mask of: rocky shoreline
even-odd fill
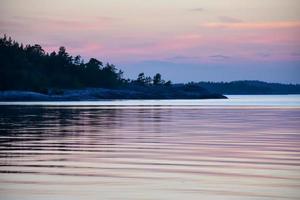
[[[171,89],[154,88],[148,89],[142,88],[136,89],[129,88],[115,89],[93,88],[86,88],[88,89],[72,90],[65,90],[53,91],[49,90],[49,92],[45,93],[41,93],[30,91],[0,91],[0,101],[78,101],[95,100],[130,99],[226,99],[227,97],[223,95],[200,91],[187,91],[180,89],[173,88]]]

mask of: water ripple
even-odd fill
[[[266,107],[236,107],[232,110],[228,107],[221,108],[197,107],[180,108],[176,107],[139,107],[122,109],[97,106],[27,106],[0,106],[0,199],[140,199],[256,199],[260,200],[277,199],[300,199],[300,109],[296,107]]]

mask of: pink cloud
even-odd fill
[[[202,43],[203,37],[203,36],[199,34],[195,34],[189,33],[191,34],[186,34],[163,40],[162,40],[154,46],[152,48],[157,51],[169,51],[182,50],[190,48],[197,46]]]
[[[149,42],[145,42],[145,37],[139,35],[138,39],[132,39],[128,42],[118,38],[117,37],[115,43],[119,45],[110,45],[110,41],[105,41],[105,43],[92,44],[91,46],[82,48],[82,54],[105,56],[108,60],[121,62],[132,61],[132,60],[137,61],[153,59],[166,60],[170,61],[170,58],[178,56],[184,57],[186,59],[173,59],[174,62],[197,62],[201,61],[220,62],[233,62],[236,60],[263,60],[265,61],[270,60],[274,61],[289,60],[293,60],[298,59],[298,57],[290,55],[290,52],[297,52],[300,48],[300,39],[295,31],[285,30],[278,31],[266,30],[261,31],[227,32],[218,31],[214,33],[189,33],[167,38],[156,38],[156,40]],[[222,56],[211,56],[213,55],[226,55],[226,57],[231,59],[220,59]]]
[[[103,46],[101,53],[104,55],[109,55],[112,60],[124,61],[131,60],[138,61],[148,59],[170,60],[170,58],[178,56],[185,59],[180,59],[174,58],[173,62],[196,62],[200,61],[223,62],[232,62],[236,60],[271,60],[275,61],[286,60],[294,60],[299,58],[290,55],[290,52],[297,52],[300,48],[300,38],[296,36],[296,32],[286,31],[264,31],[262,32],[253,31],[249,32],[239,32],[235,34],[218,32],[214,34],[201,33],[190,33],[168,38],[162,38],[150,43],[143,45],[142,40],[140,45],[125,46],[121,44],[124,41],[119,41],[120,45],[112,46],[108,43]],[[230,57],[230,59],[222,59],[218,56],[219,59],[211,55],[226,55],[226,58]],[[133,43],[140,43],[136,39]]]
[[[102,40],[100,36],[101,27],[109,26],[110,20],[107,21],[97,21],[97,20],[86,23],[75,20],[51,20],[48,22],[58,29],[63,29],[78,30],[76,29],[92,30],[96,28],[93,32],[94,37],[83,37],[76,42],[76,38],[68,39],[64,39],[65,43],[57,42],[56,44],[65,45],[70,52],[74,55],[80,54],[86,58],[93,57],[101,59],[105,58],[107,61],[116,62],[128,62],[154,59],[167,60],[178,55],[186,59],[174,59],[174,62],[197,62],[201,61],[222,62],[231,62],[235,60],[294,60],[299,58],[290,54],[290,52],[297,52],[299,49],[300,39],[298,36],[300,23],[296,22],[248,23],[236,22],[232,19],[225,19],[230,22],[217,23],[225,25],[228,30],[222,31],[223,27],[209,25],[212,29],[207,27],[193,32],[188,32],[184,34],[172,36],[163,35],[161,36],[154,36],[149,33],[142,34],[138,33],[133,33],[128,36],[119,37],[115,35],[106,40]],[[58,46],[53,45],[48,47],[49,50],[57,50]],[[226,55],[229,59],[224,59],[224,57],[214,55]],[[99,38],[95,37],[99,32]],[[69,39],[71,42],[66,43]],[[238,29],[242,31],[235,31]]]
[[[118,60],[130,60],[134,59],[135,61],[139,60],[148,59],[163,59],[172,52],[180,52],[190,48],[198,46],[202,40],[202,36],[197,34],[185,34],[187,35],[182,35],[169,38],[160,38],[153,42],[147,43],[144,42],[145,38],[141,37],[138,39],[132,40],[130,45],[127,45],[129,41],[124,41],[121,39],[119,39],[119,45],[112,46],[107,42],[102,49],[102,53]]]
[[[202,24],[201,26],[209,28],[218,28],[237,29],[276,29],[295,28],[300,28],[300,22],[298,21],[278,21],[274,22],[259,22],[255,23],[245,22],[229,22],[231,23],[225,22],[215,22],[217,23],[211,22]]]

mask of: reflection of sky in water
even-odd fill
[[[219,109],[199,108],[189,109],[167,108],[104,109],[97,107],[54,107],[40,106],[0,106],[0,197],[4,199],[223,199],[298,199],[300,187],[300,108],[258,108],[245,109],[238,107],[234,109]]]
[[[59,105],[76,106],[89,106],[93,105],[106,106],[191,106],[212,107],[219,106],[217,107],[232,106],[249,106],[280,107],[300,107],[300,95],[227,95],[228,99],[213,99],[191,100],[114,100],[92,101],[81,101],[51,102],[0,102],[0,105],[47,105],[47,106],[51,105],[55,106]]]

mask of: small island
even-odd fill
[[[147,76],[143,73],[139,74],[136,80],[126,79],[123,71],[117,69],[115,65],[108,63],[106,64],[92,57],[87,63],[79,55],[74,57],[67,52],[65,47],[60,47],[58,52],[47,53],[40,45],[24,45],[19,43],[4,35],[0,40],[0,58],[2,63],[0,69],[1,78],[0,81],[0,101],[45,101],[68,100],[90,100],[113,99],[221,99],[228,98],[219,93],[213,93],[197,84],[192,83],[184,84],[172,84],[172,82],[163,80],[161,74],[158,73],[152,77]]]

